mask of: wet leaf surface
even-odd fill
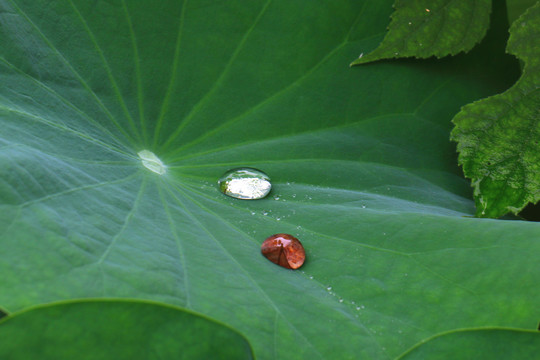
[[[218,2],[210,1],[95,1],[12,1],[0,2],[0,96],[0,240],[4,254],[0,260],[0,306],[13,311],[52,301],[86,297],[112,297],[150,299],[191,309],[229,325],[247,337],[259,359],[395,358],[423,339],[458,328],[481,326],[529,327],[538,320],[537,286],[538,223],[476,219],[469,185],[458,169],[454,145],[448,140],[452,118],[464,104],[504,90],[512,84],[517,63],[503,53],[498,36],[488,36],[478,51],[442,61],[403,61],[348,68],[359,48],[376,46],[383,38],[392,9],[392,1],[343,2],[277,1]],[[272,192],[263,200],[237,200],[221,194],[216,181],[229,169],[248,166],[263,170],[272,180]],[[288,233],[302,240],[309,260],[299,271],[289,271],[273,264],[260,255],[260,245],[269,234]],[[166,173],[153,172],[137,154],[149,150],[166,166]],[[493,24],[494,34],[507,32],[505,26]]]

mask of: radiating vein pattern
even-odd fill
[[[450,120],[462,105],[506,86],[494,79],[509,65],[503,60],[480,66],[489,53],[467,57],[471,68],[463,69],[467,61],[385,64],[348,68],[360,48],[374,48],[383,37],[393,1],[281,0],[227,1],[199,0],[106,0],[0,0],[0,245],[4,253],[0,260],[0,308],[18,310],[39,304],[76,298],[108,297],[146,299],[181,306],[226,324],[247,336],[259,359],[391,359],[433,334],[471,326],[526,326],[537,307],[534,291],[538,282],[533,236],[538,228],[521,222],[482,222],[469,217],[473,212],[470,189],[456,165],[455,147],[449,142]],[[220,194],[217,184],[220,175],[239,167],[256,167],[272,178],[272,189],[264,200],[241,200]],[[260,254],[261,241],[275,233],[288,233],[300,239],[306,248],[306,263],[296,272],[275,266]]]

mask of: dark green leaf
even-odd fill
[[[489,26],[489,16],[491,9],[491,0],[396,0],[394,5],[395,11],[392,15],[392,19],[385,37],[376,49],[366,54],[362,53],[351,65],[356,65],[383,59],[412,57],[421,58],[428,58],[434,56],[438,58],[471,50],[484,36]]]
[[[502,94],[491,97],[466,106],[456,116],[453,121],[457,125],[452,133],[452,139],[458,142],[459,162],[463,167],[465,175],[472,180],[477,208],[476,215],[483,217],[499,217],[509,212],[517,213],[529,203],[537,203],[540,197],[540,49],[537,44],[540,37],[540,3],[530,9],[512,25],[507,50],[524,61],[526,65],[522,76],[515,85]]]
[[[259,359],[393,359],[423,339],[450,330],[478,326],[530,327],[538,318],[538,224],[476,219],[470,188],[457,165],[455,147],[449,140],[452,116],[466,103],[503,91],[515,81],[516,60],[504,54],[500,36],[508,28],[496,22],[483,44],[467,54],[436,61],[402,61],[349,69],[348,64],[359,48],[373,48],[381,39],[391,11],[391,1],[276,0],[272,1],[82,0],[2,0],[0,16],[0,248],[0,305],[11,311],[53,301],[85,297],[123,297],[155,300],[188,308],[222,322],[245,334]],[[271,177],[274,187],[268,198],[255,201],[236,200],[220,193],[216,182],[225,171],[241,166],[258,167]],[[296,272],[276,266],[260,254],[260,246],[266,237],[283,231],[300,238],[308,254],[305,265]],[[146,168],[137,154],[144,149],[154,152],[168,168],[162,176]],[[494,21],[507,18],[494,10]]]
[[[426,359],[435,360],[439,359],[443,360],[450,359],[471,360],[484,359],[499,360],[514,359],[537,359],[540,353],[540,332],[536,331],[527,331],[515,329],[465,329],[454,332],[443,334],[437,336],[426,340],[399,358],[401,360],[422,360]]]
[[[187,360],[202,359],[253,359],[251,348],[245,338],[231,329],[201,316],[176,308],[149,303],[117,300],[93,301],[68,302],[36,308],[11,315],[0,322],[0,358],[12,360],[38,359],[43,360],[70,360],[111,359],[118,360],[183,359]]]
[[[525,12],[528,8],[532,6],[538,2],[538,0],[506,0],[509,22],[511,23],[514,21]]]

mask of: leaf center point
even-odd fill
[[[143,150],[137,153],[137,154],[141,160],[142,164],[148,169],[160,175],[166,174],[167,168],[163,163],[153,152],[147,150]]]

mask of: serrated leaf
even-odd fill
[[[187,360],[198,359],[253,359],[251,348],[245,338],[233,330],[223,325],[193,313],[177,308],[144,302],[120,300],[87,300],[48,305],[13,314],[0,321],[0,358],[14,360],[40,359],[45,360],[70,360],[111,359],[120,360],[183,359]]]
[[[477,210],[476,215],[482,217],[499,217],[507,213],[517,213],[529,203],[537,203],[540,199],[540,53],[537,40],[540,36],[540,3],[537,3],[511,25],[507,51],[526,62],[522,76],[515,85],[503,93],[465,106],[453,120],[456,126],[452,133],[452,139],[458,142],[459,162],[463,167],[465,175],[472,180]]]
[[[512,23],[523,14],[526,10],[532,6],[537,3],[538,0],[511,0],[513,1],[508,1],[506,2],[508,14],[508,18],[510,22],[511,23]]]
[[[489,17],[491,9],[491,0],[396,0],[394,6],[395,10],[386,35],[377,48],[367,54],[362,53],[351,65],[357,65],[383,59],[413,57],[417,58],[442,57],[469,51],[482,40],[489,26]]]
[[[533,359],[537,358],[540,351],[540,332],[532,330],[527,331],[518,329],[463,329],[453,332],[439,335],[433,338],[425,340],[416,347],[399,358],[401,360],[446,359],[454,359],[459,357],[460,360],[493,359]]]
[[[540,316],[537,299],[539,224],[516,221],[492,221],[470,218],[474,211],[470,188],[458,168],[455,149],[449,138],[452,117],[462,105],[504,90],[514,82],[518,61],[498,50],[498,37],[488,37],[479,51],[441,61],[383,63],[350,69],[347,65],[359,48],[375,47],[388,22],[392,1],[226,1],[16,0],[0,2],[0,222],[0,305],[11,312],[52,301],[90,297],[114,297],[150,299],[191,309],[233,327],[248,338],[258,359],[393,359],[418,342],[445,331],[476,326],[532,327]],[[220,193],[216,182],[225,171],[242,166],[256,167],[271,176],[274,189],[262,200],[236,200]],[[308,259],[296,272],[276,266],[259,253],[265,237],[282,232],[291,234],[303,242]],[[493,29],[505,33],[507,28],[494,21]]]

